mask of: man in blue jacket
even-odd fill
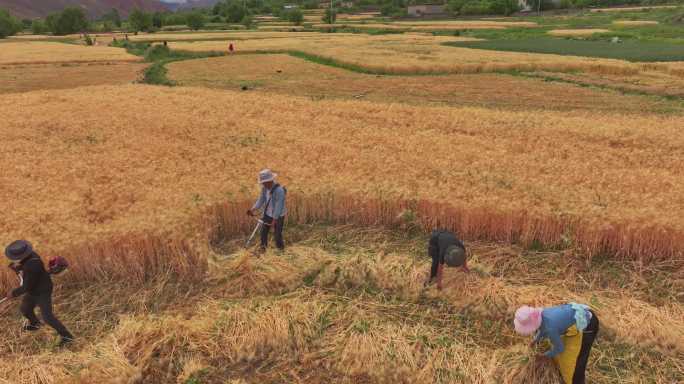
[[[268,237],[271,227],[273,227],[276,247],[282,251],[285,247],[282,235],[287,212],[286,205],[286,188],[274,182],[277,175],[269,169],[264,169],[259,174],[259,182],[262,186],[260,195],[252,208],[246,213],[253,217],[259,209],[263,210],[263,215],[262,220],[264,223],[261,230],[261,249],[265,250],[268,244]]]

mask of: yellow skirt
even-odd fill
[[[572,384],[572,382],[582,344],[583,333],[578,331],[575,325],[572,325],[561,338],[564,346],[564,351],[555,357],[554,358],[555,362],[557,363],[563,379],[566,384]]]

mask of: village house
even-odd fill
[[[334,7],[339,8],[353,8],[355,4],[351,1],[345,1],[339,2],[341,1],[335,1],[333,5]],[[330,8],[330,1],[322,1],[320,2],[319,3],[319,8],[326,9],[326,8]]]
[[[446,5],[442,4],[422,4],[420,5],[409,5],[407,11],[408,16],[413,17],[419,17],[442,16],[447,14]]]
[[[520,11],[525,12],[533,12],[537,11],[537,9],[533,9],[532,4],[533,6],[533,2],[530,0],[518,0],[518,4]],[[548,2],[552,3],[555,7],[559,7],[561,3],[561,0],[544,0],[544,2]]]

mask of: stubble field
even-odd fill
[[[637,272],[632,265],[604,260],[589,266],[558,252],[529,252],[516,247],[472,243],[471,274],[447,270],[444,291],[423,288],[421,282],[428,267],[422,236],[348,226],[334,227],[301,226],[289,230],[286,236],[295,243],[284,253],[269,253],[256,260],[250,253],[236,250],[234,241],[212,254],[214,268],[204,284],[177,294],[174,286],[155,283],[129,297],[122,295],[125,290],[115,284],[90,287],[84,294],[66,293],[59,296],[59,310],[71,324],[77,324],[92,342],[73,352],[54,353],[49,349],[50,337],[45,331],[27,336],[11,330],[7,333],[25,344],[2,340],[0,366],[6,374],[2,383],[24,384],[45,383],[360,383],[527,383],[519,374],[533,354],[510,327],[510,315],[520,303],[547,305],[570,299],[591,303],[601,318],[601,333],[588,367],[592,384],[678,383],[683,371],[684,312],[671,293],[682,285],[668,285],[678,277],[649,269]],[[104,316],[100,308],[126,313],[117,318]]]

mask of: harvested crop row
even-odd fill
[[[545,370],[543,379],[527,363],[535,351],[526,347],[527,340],[514,334],[510,319],[515,308],[522,304],[552,305],[571,299],[592,302],[603,324],[590,361],[589,376],[595,384],[621,382],[635,384],[647,378],[657,382],[672,382],[683,367],[680,358],[684,328],[684,314],[680,304],[672,303],[659,307],[626,297],[627,287],[604,291],[598,284],[583,288],[579,295],[563,287],[575,285],[576,275],[570,273],[557,280],[548,276],[541,282],[521,282],[536,262],[513,248],[494,248],[509,255],[520,268],[500,274],[487,272],[499,257],[485,252],[481,244],[473,244],[472,274],[466,275],[457,270],[447,270],[445,291],[441,293],[421,286],[428,263],[424,256],[406,251],[424,243],[419,239],[403,239],[396,244],[383,231],[354,229],[348,234],[340,227],[313,230],[283,254],[266,253],[258,261],[245,250],[230,254],[227,261],[218,261],[201,299],[182,299],[167,311],[150,313],[148,309],[119,314],[111,327],[84,338],[76,352],[41,353],[48,334],[19,335],[13,328],[0,344],[0,366],[7,382],[23,384],[81,383],[182,382],[195,378],[207,383],[225,383],[227,379],[268,382],[301,380],[310,383],[371,383],[458,382],[464,380],[474,383],[555,383],[552,369]],[[99,303],[84,302],[81,314],[91,320]],[[567,266],[554,254],[548,254],[552,267]],[[128,298],[114,298],[110,305],[121,306]],[[325,251],[326,245],[335,248],[335,252]],[[22,346],[29,337],[36,341]],[[33,375],[21,374],[30,368]]]

